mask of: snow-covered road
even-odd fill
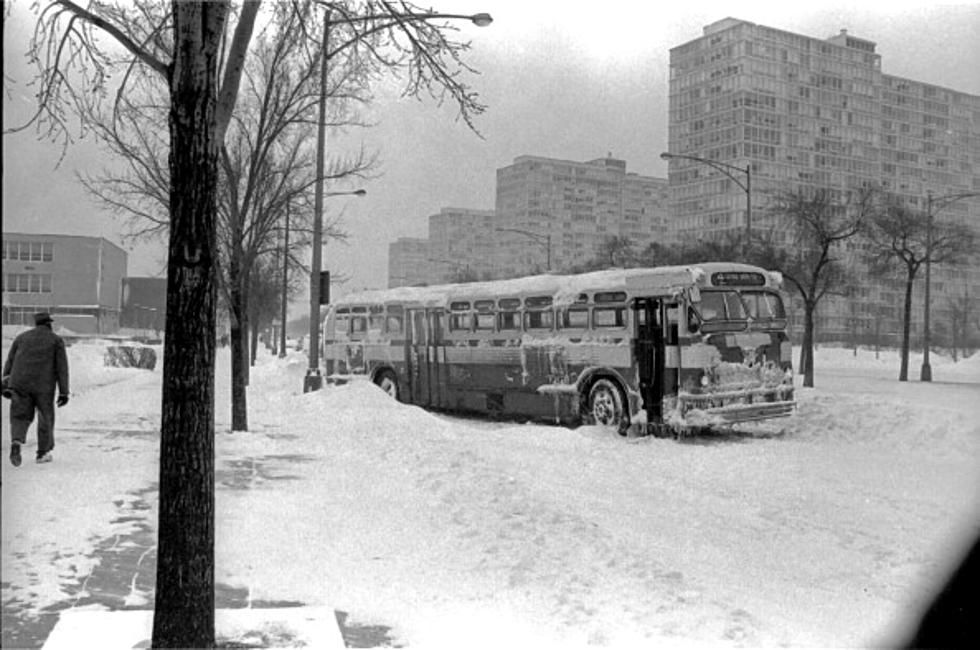
[[[497,423],[438,415],[391,401],[374,386],[358,384],[301,395],[304,359],[260,357],[250,388],[251,432],[228,432],[227,358],[219,357],[218,408],[217,579],[246,590],[250,599],[298,601],[343,609],[362,622],[391,625],[397,641],[410,647],[533,647],[677,645],[852,646],[886,643],[899,637],[980,527],[980,359],[934,362],[935,384],[899,383],[894,355],[876,362],[872,353],[823,349],[818,352],[817,388],[799,391],[800,408],[795,417],[734,436],[627,441],[597,429]],[[4,468],[3,557],[5,604],[11,595],[42,605],[65,597],[65,583],[84,581],[86,543],[114,528],[112,501],[155,482],[157,445],[152,435],[119,435],[112,439],[125,465],[86,456],[87,440],[122,430],[151,432],[159,411],[159,373],[100,369],[94,356],[71,359],[98,383],[120,382],[79,394],[59,415],[60,454],[43,480],[78,486],[62,495],[61,526],[26,525],[21,500],[35,500],[40,467],[26,466],[15,476]],[[57,552],[62,569],[40,576],[21,569],[47,561]],[[91,501],[76,521],[69,507],[76,498]]]

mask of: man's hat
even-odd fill
[[[53,320],[50,314],[46,312],[35,313],[34,317],[35,325],[39,325],[46,324],[53,322]]]

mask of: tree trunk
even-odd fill
[[[157,565],[152,641],[153,648],[209,648],[214,646],[214,379],[216,312],[216,286],[215,282],[218,151],[215,123],[218,54],[228,5],[224,2],[174,2],[173,7],[175,50],[170,75],[170,236],[168,249],[166,333],[163,364]]]
[[[251,335],[250,339],[251,355],[251,365],[255,366],[254,365],[256,357],[258,352],[259,334],[259,330],[257,326],[250,327]],[[253,322],[257,322],[254,319]]]
[[[904,304],[903,327],[901,351],[901,364],[900,368],[899,381],[907,381],[908,377],[910,344],[910,325],[911,319],[914,272],[910,269],[907,276]]]
[[[250,354],[248,345],[249,335],[253,327],[253,320],[250,313],[249,295],[246,293],[243,298],[242,304],[243,322],[243,344],[245,352],[243,359],[244,379],[244,386],[247,387],[250,383],[250,375],[251,361],[254,356],[254,351]]]
[[[248,431],[247,410],[248,355],[247,338],[248,329],[246,316],[247,312],[246,300],[242,287],[243,283],[236,263],[232,261],[229,265],[229,281],[231,285],[230,308],[231,313],[232,380],[232,431]]]
[[[803,387],[814,387],[814,353],[813,349],[814,329],[814,313],[816,305],[807,300],[804,304],[804,335],[801,355],[802,371],[804,378]]]

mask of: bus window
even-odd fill
[[[554,324],[554,314],[550,307],[552,303],[551,296],[527,297],[524,302],[526,308],[524,320],[526,329],[530,330],[551,329]]]
[[[402,333],[403,323],[403,317],[404,311],[402,305],[387,305],[386,309],[385,332],[391,334],[398,334]]]
[[[765,320],[782,319],[786,317],[785,312],[781,298],[776,294],[768,292],[752,291],[742,291],[742,297],[748,309],[748,313],[753,319],[760,320]]]
[[[625,292],[597,292],[594,297],[594,302],[598,304],[601,303],[618,303],[625,302],[627,297]]]
[[[384,324],[384,308],[380,305],[374,305],[369,308],[368,330],[372,332],[379,333],[382,331]]]
[[[391,334],[400,334],[402,331],[402,314],[397,314],[389,313],[386,318],[385,332]]]
[[[474,309],[476,309],[474,326],[476,330],[491,331],[494,329],[495,316],[494,309],[494,301],[490,300],[479,300],[474,302]]]
[[[595,308],[593,312],[593,324],[595,328],[621,328],[626,326],[626,308],[623,306],[615,307]]]
[[[350,323],[350,332],[353,334],[362,334],[367,331],[367,317],[363,314],[356,314],[351,317]]]
[[[498,300],[498,310],[497,319],[498,330],[502,331],[509,330],[520,330],[520,321],[519,316],[520,300],[515,298],[506,298]]]
[[[733,320],[744,320],[748,317],[745,311],[745,306],[737,292],[729,291],[723,292],[725,300],[727,315],[728,319]]]
[[[450,331],[471,331],[472,327],[473,317],[472,313],[468,312],[453,312],[450,314],[449,325]]]
[[[677,345],[679,340],[679,328],[678,326],[680,314],[680,307],[675,303],[667,304],[666,313],[667,330],[665,334],[665,345]]]
[[[494,328],[495,315],[492,313],[477,313],[475,316],[475,329],[483,331],[492,331]]]
[[[736,291],[701,291],[701,300],[697,307],[702,319],[706,322],[732,320],[745,320],[746,316],[744,304]]]
[[[584,329],[588,328],[589,320],[589,312],[587,308],[579,307],[572,307],[561,312],[561,327],[564,329]]]
[[[471,331],[472,327],[472,315],[470,312],[470,302],[466,301],[455,301],[450,304],[449,329],[454,332],[461,331]]]
[[[554,321],[554,311],[550,310],[529,310],[525,312],[525,327],[529,330],[540,330],[545,329],[549,330],[553,327]]]

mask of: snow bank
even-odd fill
[[[216,575],[219,582],[244,589],[251,603],[281,600],[348,610],[354,622],[392,626],[396,642],[411,648],[487,647],[812,646],[847,647],[894,644],[903,632],[897,622],[914,620],[968,539],[980,532],[980,436],[975,358],[956,364],[937,355],[933,361],[936,383],[897,382],[897,356],[822,348],[818,349],[816,388],[798,388],[799,410],[792,418],[708,438],[625,440],[601,428],[541,426],[447,417],[393,401],[365,381],[302,394],[306,359],[294,351],[281,360],[261,351],[249,388],[250,431],[232,433],[229,426],[229,351],[219,351],[217,376]],[[156,481],[159,373],[102,367],[99,345],[70,348],[78,398],[59,412],[59,450],[52,465],[3,469],[3,598],[37,608],[83,595],[93,545],[135,525],[118,514],[156,497],[140,493]]]

